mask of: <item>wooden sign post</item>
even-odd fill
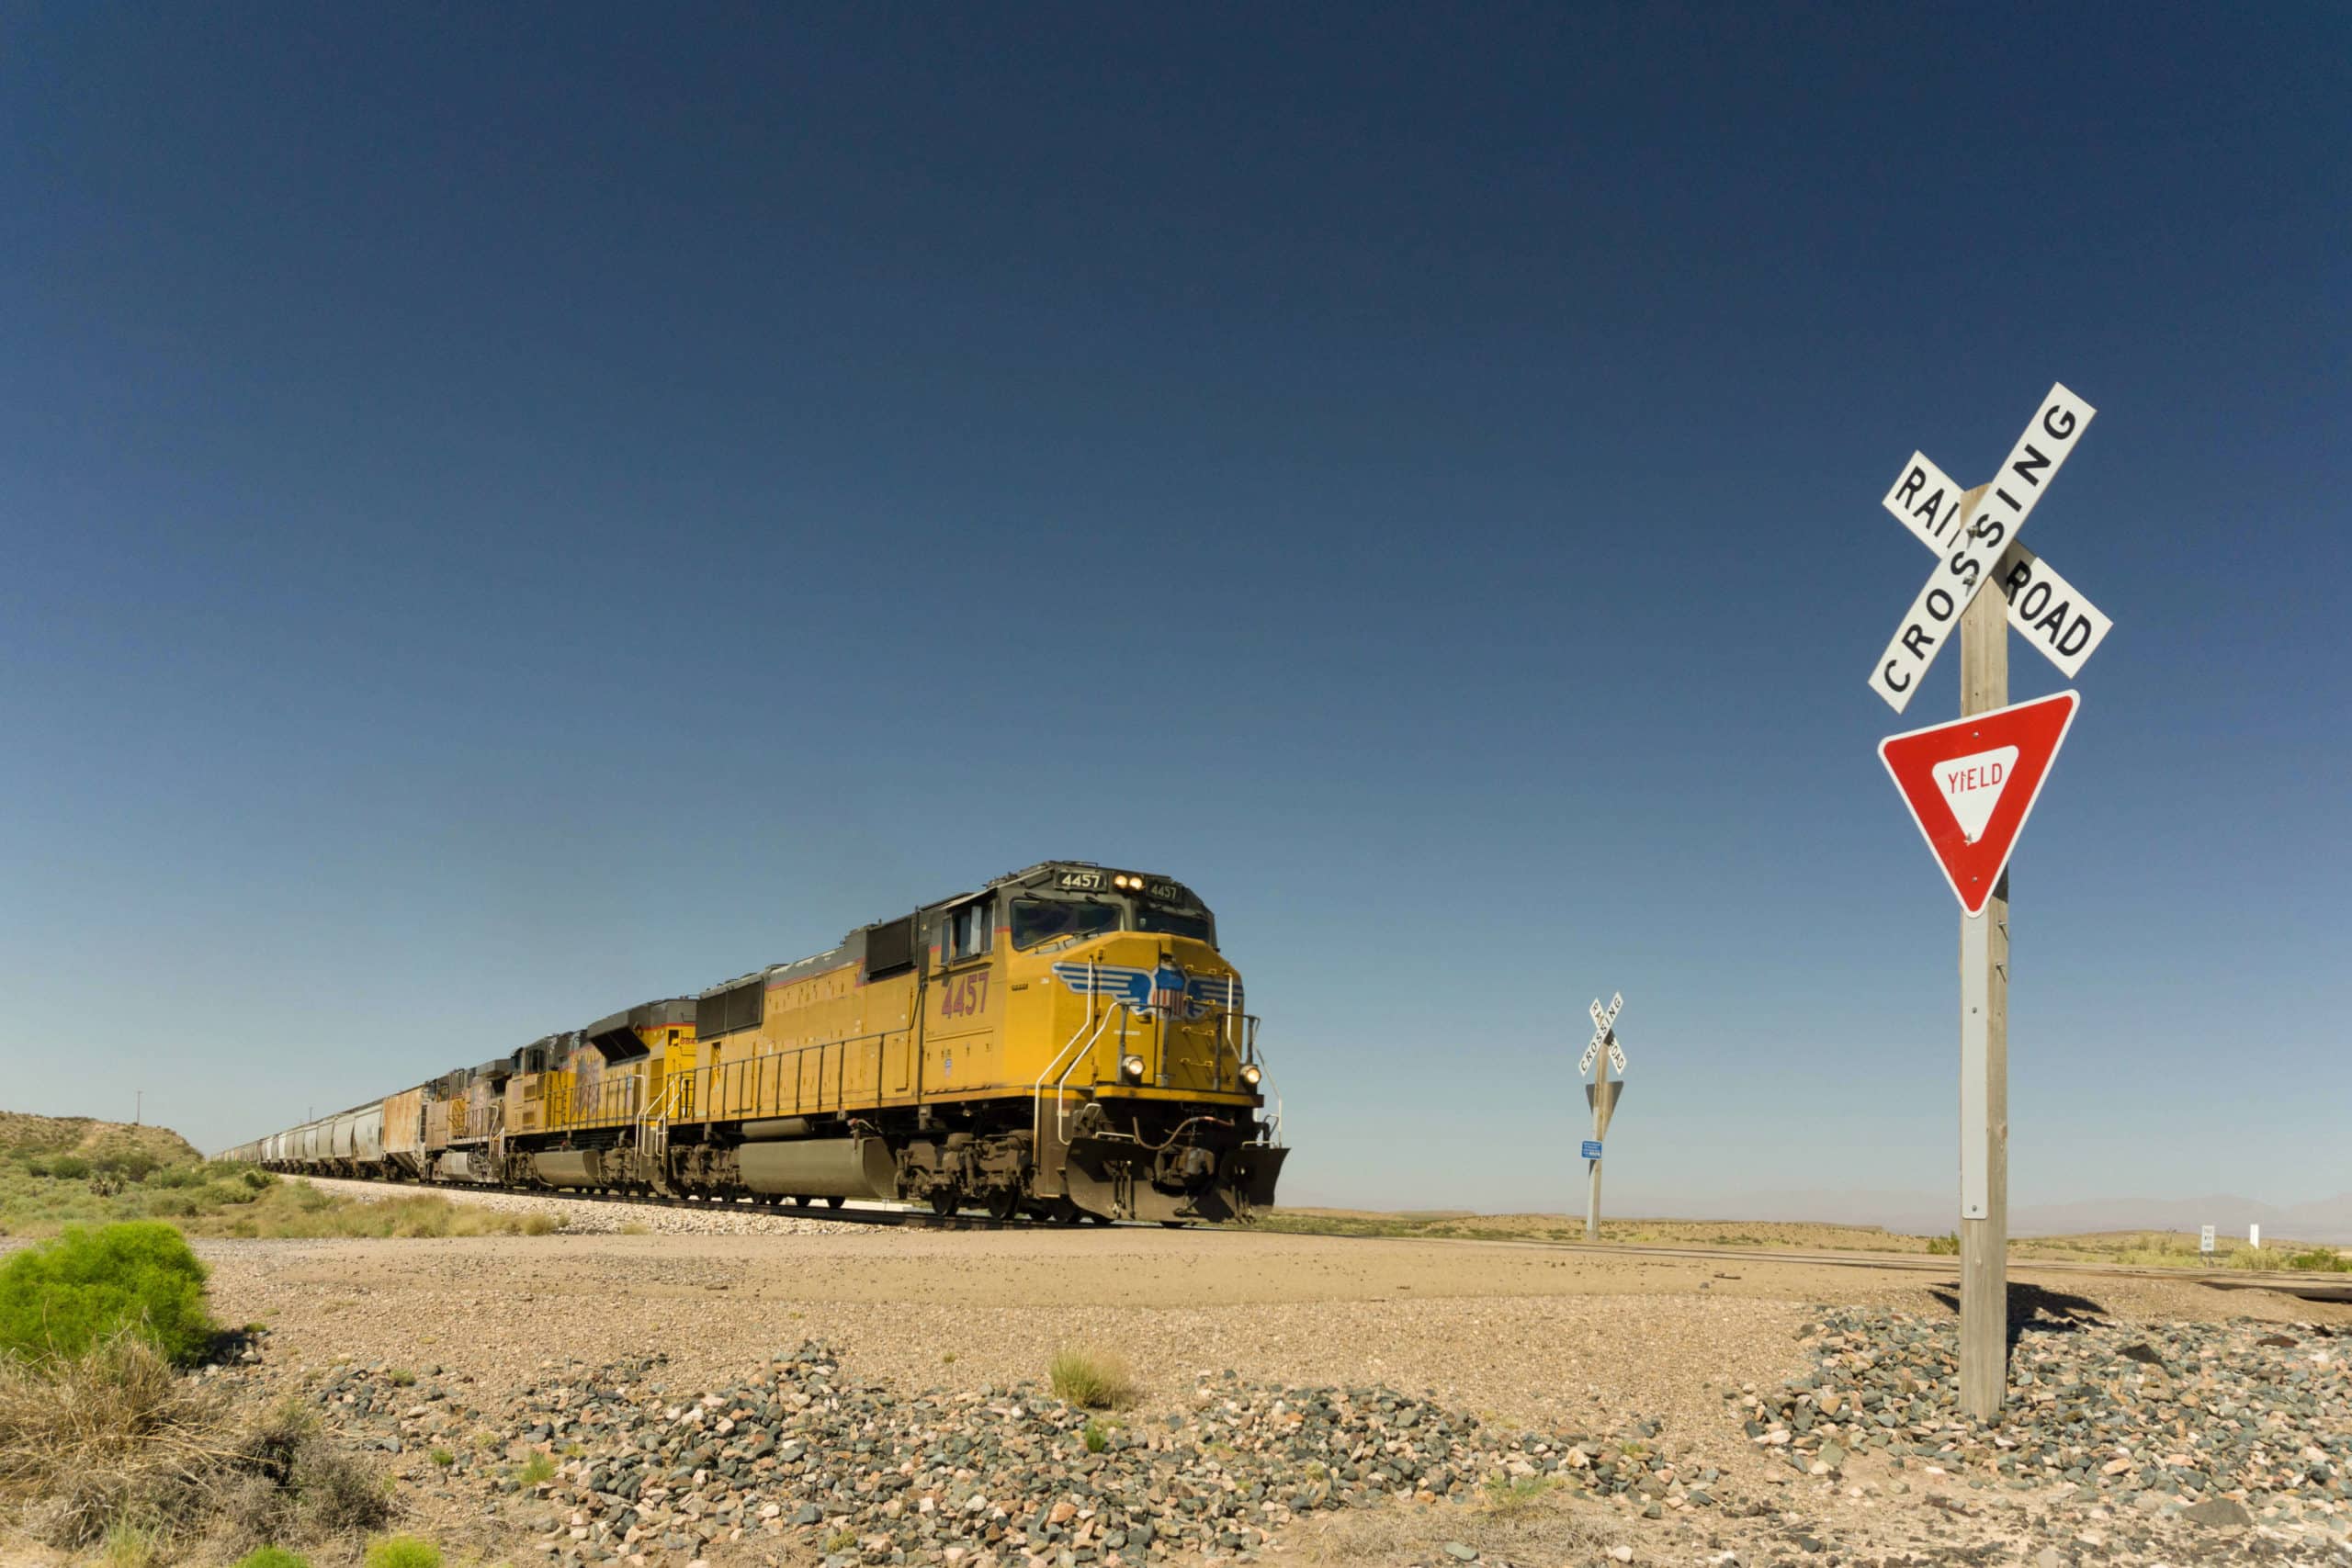
[[[2006,1396],[2007,1073],[2009,945],[2007,855],[2077,703],[2072,694],[2009,709],[2007,637],[2012,624],[2069,677],[2076,673],[2112,626],[2107,617],[2020,543],[2016,536],[2097,411],[2061,385],[2054,385],[1993,481],[1964,493],[1917,452],[1882,504],[1941,558],[1869,677],[1871,688],[1899,714],[1957,623],[1962,652],[1960,734],[1946,743],[1922,731],[1883,741],[1880,750],[1961,902],[1961,1264],[1960,1397],[1963,1414],[1984,1422],[1997,1418]],[[1980,715],[2009,721],[2042,707],[2041,739],[2003,746],[1965,726]],[[1916,771],[1924,743],[1945,765],[1940,795],[1903,777],[1893,753],[1900,745]],[[1967,885],[1959,867],[1973,862],[1979,880]]]

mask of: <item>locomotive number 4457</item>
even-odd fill
[[[941,1016],[945,1017],[978,1015],[985,1010],[989,976],[985,972],[977,972],[950,979],[944,987],[941,1006]]]

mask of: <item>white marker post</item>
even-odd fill
[[[1594,1081],[1584,1088],[1593,1116],[1593,1134],[1581,1151],[1589,1165],[1588,1242],[1599,1240],[1602,1153],[1607,1129],[1623,1089],[1623,1077],[1628,1065],[1625,1054],[1614,1035],[1613,1025],[1623,1004],[1622,994],[1614,994],[1605,1010],[1596,998],[1589,1009],[1595,1024],[1595,1032],[1579,1060],[1579,1078],[1588,1071],[1594,1073]],[[1609,1073],[1612,1066],[1621,1077],[1611,1082]]]
[[[1940,649],[1957,628],[1962,646],[1961,711],[1964,718],[2007,707],[2007,629],[2011,625],[2072,677],[2112,627],[2107,616],[2018,541],[2017,535],[2097,412],[2062,384],[2055,384],[1991,483],[1960,494],[1954,482],[1917,452],[1882,503],[1941,558],[1871,672],[1868,684],[1898,713],[1905,710]],[[2009,970],[2008,884],[2005,866],[1979,913],[1962,913],[1961,927],[1961,1404],[1965,1415],[1987,1422],[1998,1416],[2006,1395],[2007,987]],[[1973,839],[1984,826],[1960,821],[1963,802],[1952,801],[1953,819]],[[1980,590],[1997,581],[2002,593],[1985,597]],[[1987,752],[1987,773],[2003,759]]]

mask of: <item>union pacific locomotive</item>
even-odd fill
[[[1212,911],[1180,882],[1077,862],[1048,862],[848,934],[837,948],[682,997],[645,1003],[370,1103],[224,1151],[279,1171],[415,1179],[434,1182],[840,1204],[853,1198],[924,1202],[943,1215],[976,1206],[995,1216],[1226,1221],[1271,1203],[1286,1152],[1239,976],[1219,952]]]

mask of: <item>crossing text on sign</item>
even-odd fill
[[[2013,538],[1994,567],[1993,583],[2005,594],[2008,624],[2068,676],[2075,676],[2112,627],[2110,619],[2023,542]],[[1923,455],[1916,452],[1882,504],[1933,554],[1945,555],[1958,536],[1965,491]]]
[[[1897,712],[1905,709],[1929,664],[2041,496],[2047,482],[2064,463],[2096,411],[2060,384],[2054,387],[1978,503],[1975,511],[1918,595],[1872,671],[1870,683]]]

